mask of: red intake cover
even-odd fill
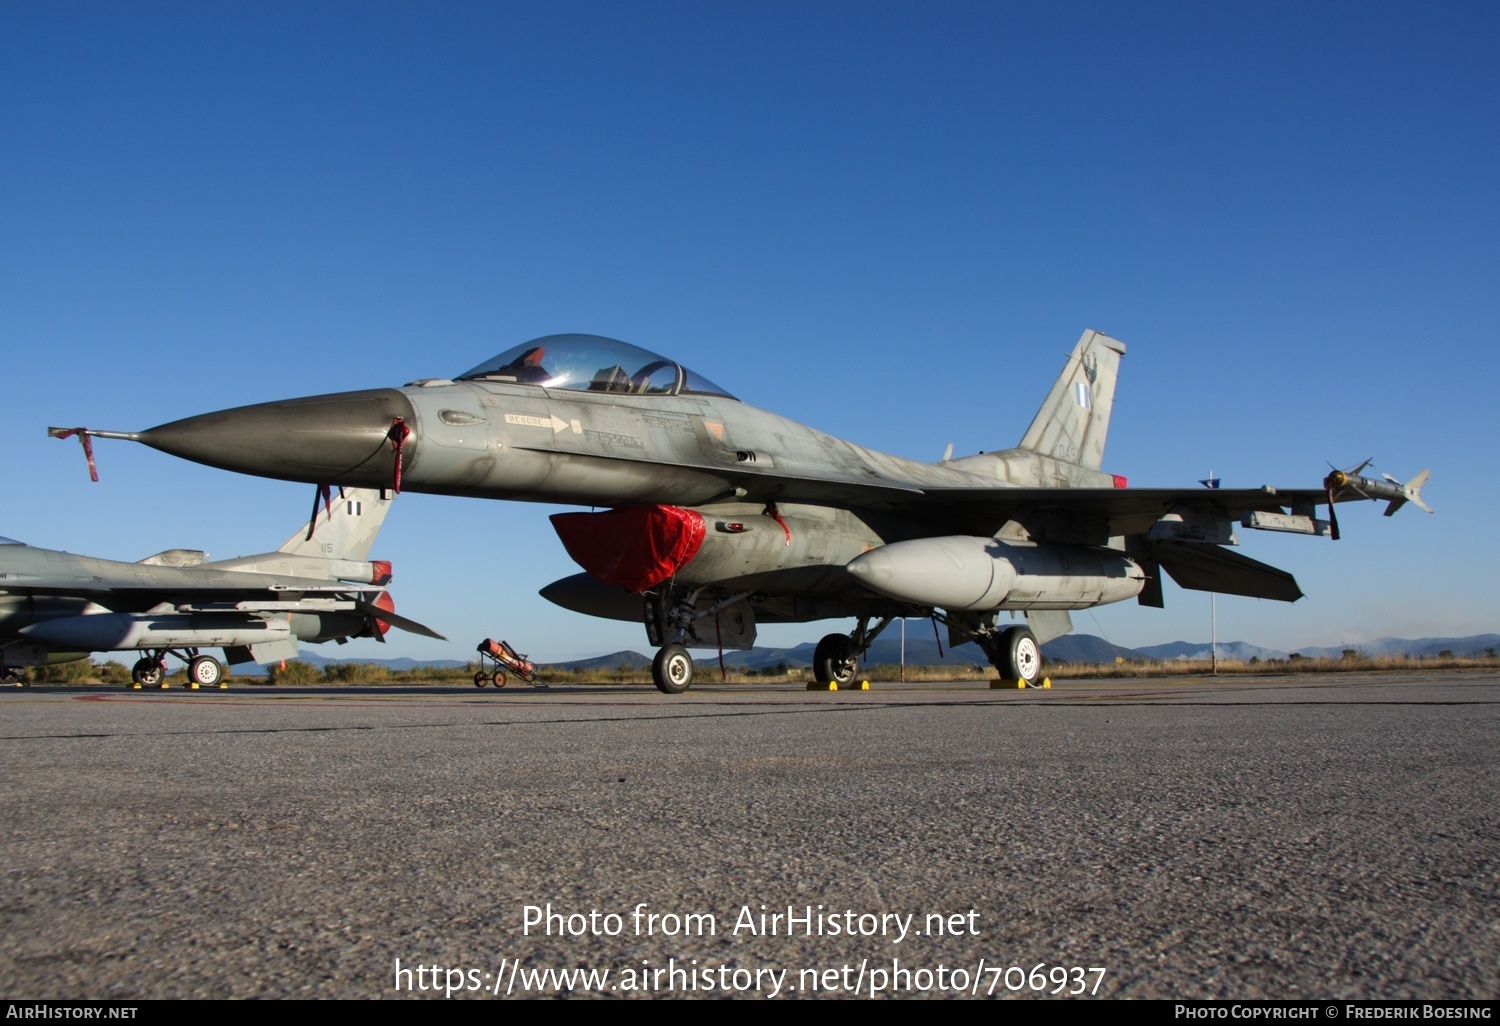
[[[700,513],[679,507],[659,505],[634,505],[599,513],[561,513],[549,517],[570,556],[594,578],[607,584],[617,584],[632,593],[639,593],[668,579],[694,558],[704,539],[707,527]]]

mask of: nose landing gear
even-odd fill
[[[694,671],[693,662],[686,648],[677,642],[663,647],[657,654],[653,661],[652,672],[655,686],[665,694],[681,694],[691,686]]]

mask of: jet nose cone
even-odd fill
[[[415,412],[407,396],[394,388],[308,397],[235,408],[174,421],[140,433],[139,441],[169,454],[225,470],[292,481],[380,488],[391,487],[395,475],[396,435],[403,435],[403,463],[409,467],[414,457],[417,438],[395,428],[397,420],[414,429]]]

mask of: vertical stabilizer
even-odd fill
[[[1094,470],[1102,468],[1104,446],[1111,413],[1120,357],[1126,352],[1124,343],[1089,329],[1084,332],[1042,406],[1019,444],[1019,448]]]
[[[313,530],[310,539],[308,525],[304,524],[278,551],[287,554],[359,561],[367,559],[393,500],[375,489],[345,488],[332,493],[327,511],[320,504],[315,513]]]

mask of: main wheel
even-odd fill
[[[851,683],[855,678],[858,671],[858,658],[853,641],[847,635],[831,634],[821,639],[815,647],[813,662],[813,668],[816,681],[820,683],[834,683],[842,686]]]
[[[690,687],[693,677],[693,662],[685,647],[680,644],[674,643],[665,646],[658,652],[653,661],[652,672],[655,685],[661,692],[668,694],[679,694],[685,692]]]
[[[137,684],[144,686],[156,686],[162,683],[165,672],[165,667],[160,661],[142,657],[132,668],[132,680]]]
[[[1041,678],[1043,662],[1041,647],[1034,634],[1029,628],[1017,626],[1008,628],[1001,633],[998,646],[1000,661],[998,668],[1003,678],[1023,681],[1027,686],[1033,686]]]
[[[223,667],[217,660],[210,656],[200,655],[195,657],[190,661],[188,669],[188,678],[190,683],[194,683],[202,687],[213,687],[219,684],[223,676]]]

